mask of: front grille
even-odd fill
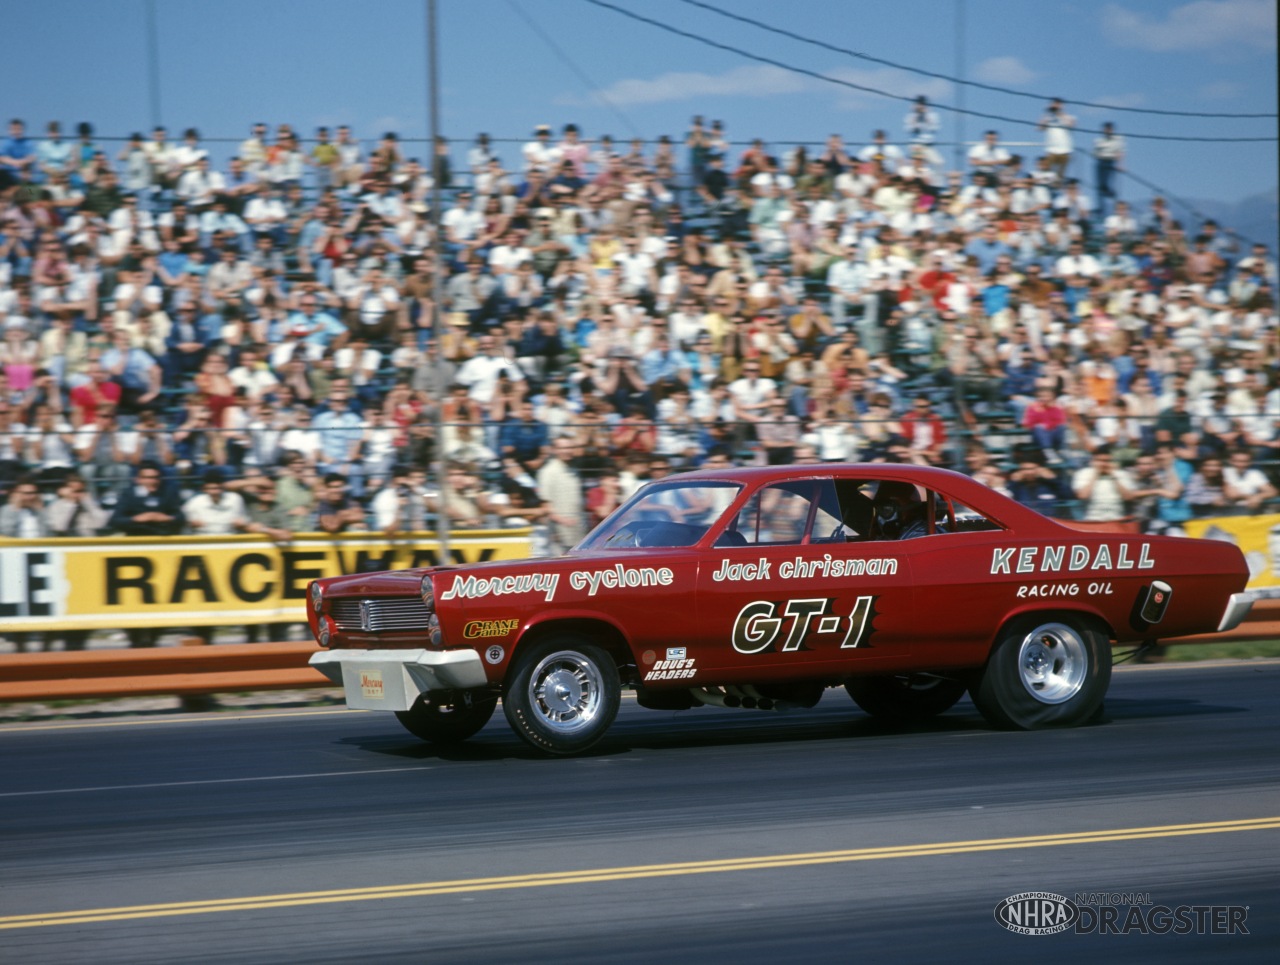
[[[428,611],[419,596],[402,598],[344,599],[331,600],[329,612],[341,630],[375,633],[390,632],[426,631],[428,627]]]

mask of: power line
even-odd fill
[[[554,41],[540,27],[515,0],[508,0],[508,4],[529,27],[553,52],[562,63],[571,70],[589,92],[612,112],[634,137],[642,136],[626,115],[602,93],[599,88]]]
[[[792,65],[696,34],[653,19],[601,0],[583,0],[589,4],[613,11],[631,19],[648,24],[669,33],[752,60],[829,83],[899,101],[914,102],[914,97],[895,94],[877,88],[827,76],[809,69]],[[1176,142],[1237,143],[1274,143],[1275,137],[1203,137],[1126,133],[1127,138],[1134,139]],[[954,113],[1026,127],[1038,127],[1036,122],[961,108],[944,104],[931,105]],[[1099,129],[1075,128],[1080,133],[1103,134]]]
[[[685,4],[795,40],[834,52],[913,73],[994,92],[1040,100],[1053,100],[1053,96],[972,81],[896,62],[801,35],[715,6],[700,0],[679,0]],[[1278,117],[1276,113],[1226,113],[1196,112],[1129,107],[1078,100],[1064,99],[1064,103],[1111,111],[1179,117],[1243,119],[1270,119]]]

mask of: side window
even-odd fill
[[[846,526],[834,481],[828,479],[819,481],[816,495],[817,505],[810,537],[810,542],[844,542],[853,536],[852,530]]]
[[[813,523],[811,540],[844,539],[839,506],[832,480],[801,480],[766,487],[752,497],[739,513],[732,527],[740,534],[747,545],[787,545],[803,543],[812,515]]]
[[[787,544],[799,544],[803,539],[810,501],[799,494],[777,486],[771,486],[762,490],[752,497],[739,514],[734,526],[748,545]]]
[[[938,522],[939,530],[949,532],[972,532],[1002,530],[1001,526],[981,513],[957,501],[949,501],[950,514],[946,516],[948,501],[939,496]]]

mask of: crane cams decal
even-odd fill
[[[834,612],[835,598],[793,599],[785,602],[753,601],[742,607],[734,622],[732,634],[733,647],[737,652],[752,655],[766,652],[808,650],[827,646],[837,640],[839,649],[864,647],[873,631],[876,596],[858,596],[851,612],[846,616]]]
[[[467,639],[502,637],[508,636],[519,628],[519,619],[472,620],[465,624],[463,630],[463,637]]]

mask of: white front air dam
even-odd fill
[[[417,649],[413,650],[334,650],[315,653],[308,663],[334,682],[343,685],[347,705],[352,708],[391,711],[410,710],[420,693],[439,690],[463,690],[486,686],[488,682],[480,654],[470,649],[443,651]]]

